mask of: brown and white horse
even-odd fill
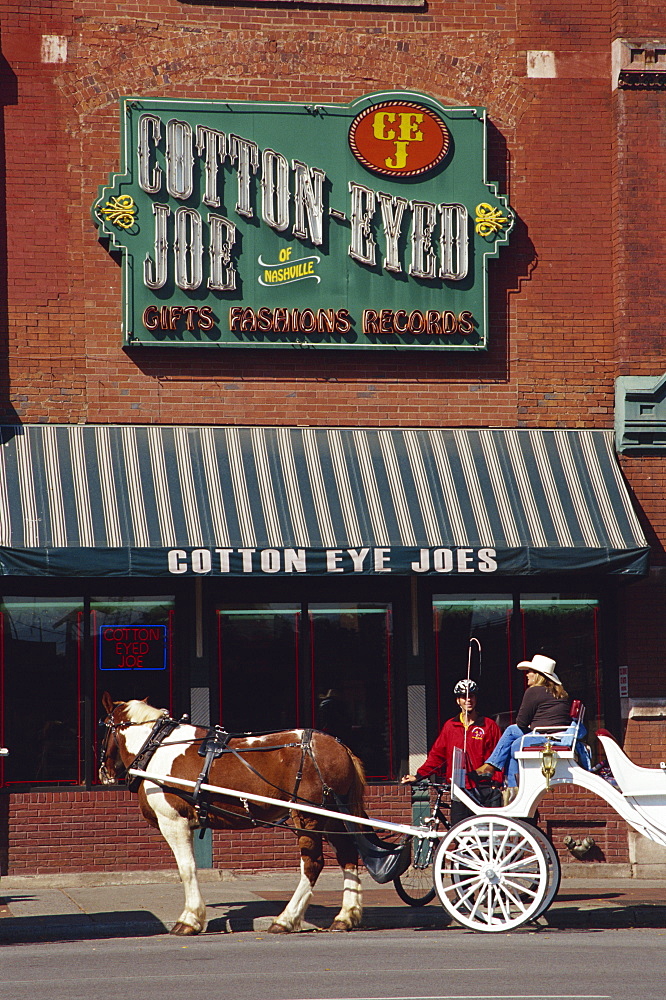
[[[274,798],[296,801],[292,809],[254,804],[246,807],[238,799],[216,797],[212,804],[224,810],[224,815],[208,815],[208,825],[215,829],[246,829],[254,826],[253,820],[275,822],[290,814],[300,832],[297,836],[301,859],[301,879],[291,899],[269,929],[274,933],[298,931],[324,863],[322,837],[332,845],[344,876],[342,906],[330,929],[350,930],[360,923],[362,915],[362,895],[355,844],[339,821],[299,812],[296,798],[310,805],[336,809],[334,794],[344,801],[352,814],[364,816],[362,804],[364,781],[362,764],[348,749],[331,736],[313,730],[308,751],[303,749],[303,729],[230,739],[229,744],[239,755],[227,751],[213,761],[207,783]],[[159,829],[173,852],[185,891],[185,907],[171,933],[184,935],[201,933],[206,925],[206,908],[198,885],[193,848],[193,832],[199,827],[198,808],[154,783],[144,780],[138,791],[140,809],[148,823]],[[157,720],[169,714],[142,701],[114,702],[106,692],[103,697],[107,730],[100,769],[100,780],[106,784],[115,783],[122,769],[129,767],[149,736]],[[196,781],[204,764],[198,750],[208,731],[182,722],[162,741],[151,760],[149,770],[157,776],[171,776]]]

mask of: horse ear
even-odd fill
[[[111,713],[113,710],[114,704],[112,699],[108,691],[104,691],[102,698],[102,704],[104,708],[107,713]]]

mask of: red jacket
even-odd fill
[[[446,780],[451,780],[453,748],[464,749],[465,729],[458,715],[446,722],[431,749],[426,760],[415,773],[418,778],[425,778],[436,772],[444,772]],[[479,717],[478,722],[470,726],[467,731],[467,771],[475,770],[482,765],[494,749],[501,735],[499,727],[491,718]],[[495,778],[501,777],[496,773]]]

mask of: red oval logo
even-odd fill
[[[349,142],[353,155],[368,169],[383,176],[400,177],[411,177],[430,171],[444,160],[450,144],[450,134],[445,124],[434,111],[422,105],[411,102],[389,101],[372,105],[355,117],[349,131]]]

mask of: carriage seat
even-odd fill
[[[578,699],[572,701],[571,710],[572,723],[567,726],[542,727],[524,735],[527,737],[543,736],[543,741],[521,745],[521,750],[530,751],[542,751],[546,745],[547,738],[550,738],[551,745],[555,745],[572,749],[578,740],[578,733],[582,724],[585,713],[585,705]]]

